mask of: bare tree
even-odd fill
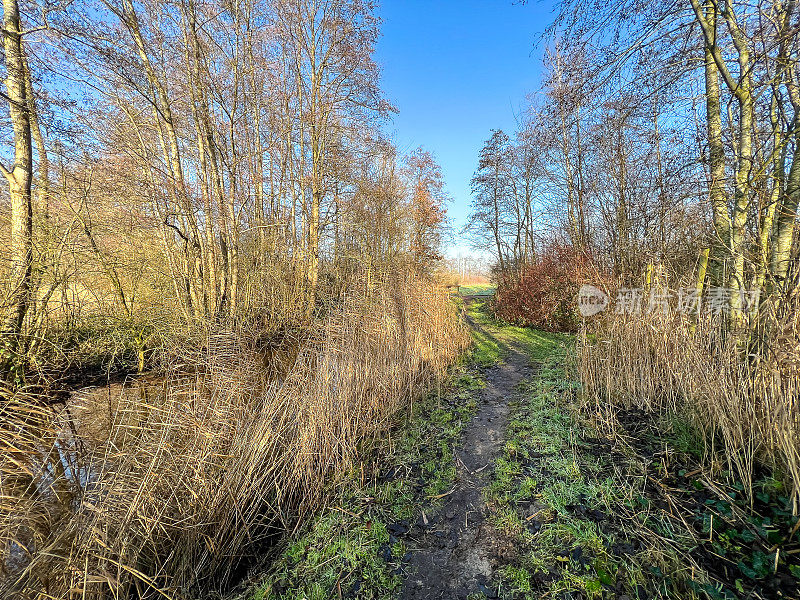
[[[443,229],[446,225],[446,205],[449,200],[444,191],[444,184],[442,172],[433,155],[421,148],[416,148],[405,160],[409,188],[411,223],[410,246],[409,250],[417,272],[424,273],[429,270],[433,263],[441,259],[440,248]]]
[[[5,326],[13,335],[14,347],[18,348],[23,325],[31,300],[33,253],[33,208],[32,197],[33,163],[31,116],[34,107],[31,96],[30,78],[25,55],[21,17],[17,0],[3,0],[3,40],[6,72],[5,85],[13,133],[13,164],[9,166],[0,164],[0,169],[8,182],[11,205],[11,246],[10,311]]]
[[[479,153],[478,168],[471,182],[473,197],[471,214],[465,230],[470,232],[477,247],[492,248],[501,271],[505,271],[511,261],[508,237],[508,227],[509,223],[508,212],[513,200],[512,164],[513,155],[509,137],[502,130],[493,130]]]

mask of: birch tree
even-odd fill
[[[290,141],[297,172],[295,183],[302,210],[304,244],[303,253],[308,287],[309,307],[314,305],[319,274],[322,233],[327,223],[323,220],[323,207],[336,185],[333,156],[335,148],[356,129],[367,126],[370,121],[387,110],[387,105],[381,100],[378,88],[378,71],[371,55],[377,39],[378,23],[370,4],[361,0],[281,0],[277,8],[278,21],[283,32],[283,46],[286,58],[287,76],[293,87],[291,102],[286,108],[295,112],[291,129],[293,136]]]
[[[587,2],[576,0],[564,4],[555,25],[575,46],[583,42],[597,55],[591,79],[602,85],[634,86],[647,77],[657,77],[673,89],[699,88],[704,110],[694,127],[701,144],[700,157],[707,169],[705,190],[713,232],[709,273],[716,285],[729,288],[729,326],[738,330],[744,323],[743,292],[765,292],[761,297],[788,295],[796,243],[798,208],[797,124],[800,111],[797,88],[798,12],[794,0],[690,0],[678,3],[641,5],[627,0],[618,0],[598,9],[594,4],[593,22],[587,21]],[[684,104],[681,119],[690,125],[692,107]],[[680,54],[697,56],[695,63],[678,60]],[[613,23],[619,35],[608,36],[608,23]]]
[[[23,39],[24,33],[17,0],[3,0],[3,40],[5,60],[5,98],[8,104],[13,133],[13,163],[9,165],[0,164],[0,168],[7,182],[11,205],[11,232],[9,314],[4,327],[13,335],[13,348],[18,350],[23,325],[31,300],[33,253],[33,208],[32,197],[33,161],[31,122],[32,102]]]

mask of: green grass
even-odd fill
[[[463,286],[459,286],[458,291],[462,296],[491,296],[495,293],[496,287],[494,284],[472,284],[474,285]]]
[[[476,324],[476,355],[486,361],[500,357],[512,346],[525,350],[537,364],[536,374],[520,385],[518,399],[513,402],[503,455],[496,461],[493,479],[483,492],[492,512],[492,523],[499,532],[511,538],[520,550],[518,560],[501,568],[501,587],[508,598],[591,598],[616,597],[617,590],[624,590],[630,598],[651,598],[668,594],[675,583],[653,575],[651,566],[659,571],[680,569],[679,557],[645,545],[637,555],[619,556],[611,549],[626,541],[629,531],[615,516],[630,501],[631,485],[617,478],[604,456],[586,451],[583,438],[593,439],[596,434],[571,403],[579,388],[573,369],[573,337],[501,324],[493,320],[482,303],[474,302],[467,313]],[[609,524],[598,520],[601,515],[608,516]]]
[[[535,375],[521,383],[506,432],[504,454],[495,461],[493,479],[484,491],[494,527],[519,549],[518,558],[501,568],[499,586],[507,598],[594,598],[667,599],[767,597],[777,555],[768,545],[782,543],[781,533],[789,531],[798,520],[790,515],[789,500],[778,482],[771,488],[766,481],[760,499],[765,517],[734,518],[735,502],[740,516],[747,513],[741,486],[726,490],[730,497],[714,494],[688,472],[703,454],[703,440],[682,416],[650,415],[635,436],[616,446],[592,422],[579,402],[580,388],[574,366],[572,338],[495,323],[480,302],[473,303],[468,314],[478,326],[475,351],[487,361],[513,346],[524,349],[538,363]],[[788,566],[781,576],[800,576],[800,569]],[[770,542],[757,548],[759,538]]]
[[[553,333],[543,332],[538,330],[511,325],[497,321],[489,314],[487,301],[475,299],[465,310],[467,315],[475,325],[472,332],[475,345],[473,352],[472,359],[476,363],[484,366],[494,364],[504,359],[507,355],[511,346],[519,348],[529,354],[533,360],[541,360],[547,358],[559,345],[571,343],[571,336]]]
[[[472,362],[468,361],[455,368],[443,394],[432,393],[415,405],[414,414],[401,422],[393,433],[393,440],[383,440],[375,450],[382,454],[364,483],[360,469],[333,493],[330,503],[298,533],[283,543],[269,570],[248,596],[253,600],[325,600],[342,596],[381,600],[394,597],[402,582],[400,565],[407,549],[391,532],[393,526],[407,526],[417,521],[424,505],[426,511],[436,511],[442,502],[434,497],[451,489],[456,473],[453,450],[460,440],[464,428],[476,411],[478,392],[486,384]]]
[[[284,551],[273,572],[252,595],[253,600],[264,600],[268,598],[291,598],[313,600],[326,600],[343,592],[347,593],[359,590],[361,581],[368,581],[371,587],[390,592],[398,587],[397,577],[390,568],[395,557],[402,557],[405,551],[400,542],[389,546],[390,536],[383,522],[363,519],[356,512],[352,515],[340,510],[330,509],[317,518],[309,531],[293,540]],[[383,591],[361,597],[382,598]],[[353,508],[354,497],[348,507]]]

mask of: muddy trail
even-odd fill
[[[400,597],[404,599],[464,598],[474,593],[491,598],[496,596],[490,583],[496,570],[514,556],[515,548],[487,520],[490,515],[482,493],[483,488],[490,482],[493,472],[493,463],[502,451],[510,409],[509,402],[516,395],[518,385],[534,371],[531,359],[521,346],[498,342],[507,354],[504,361],[487,369],[485,373],[486,386],[482,390],[477,413],[465,431],[461,447],[455,450],[457,475],[454,487],[447,493],[435,517],[423,514],[405,538],[410,551],[405,579]],[[492,333],[468,318],[471,326],[490,338]]]

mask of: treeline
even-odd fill
[[[722,461],[752,496],[752,476],[758,464],[767,464],[784,483],[796,513],[800,496],[797,411],[800,356],[800,228],[797,221],[800,196],[800,15],[796,1],[696,0],[650,3],[571,0],[562,4],[545,53],[543,87],[531,95],[514,136],[494,130],[481,151],[473,185],[473,211],[467,228],[477,245],[493,253],[499,287],[495,309],[507,320],[552,329],[573,329],[594,335],[581,336],[579,363],[587,406],[602,420],[611,420],[619,407],[666,411],[688,419],[710,441],[709,456],[722,447]],[[599,315],[579,314],[576,300],[582,283],[600,288],[589,292]]]
[[[379,91],[379,68],[372,58],[380,26],[371,3],[358,0],[247,0],[243,2],[151,1],[119,0],[52,5],[11,1],[4,3],[6,102],[4,173],[8,183],[3,209],[3,330],[6,340],[5,370],[35,354],[47,329],[101,314],[135,320],[145,315],[168,315],[174,323],[240,322],[253,306],[269,312],[269,321],[307,321],[315,307],[333,293],[342,274],[398,261],[422,274],[439,258],[439,241],[446,219],[442,175],[432,156],[421,148],[404,157],[381,135],[380,126],[395,110]]]
[[[446,290],[433,280],[448,219],[442,173],[431,154],[420,148],[403,156],[380,132],[394,109],[382,96],[374,51],[380,25],[372,2],[359,0],[246,0],[234,2],[183,0],[110,0],[58,3],[3,0],[4,80],[0,167],[7,181],[0,194],[0,592],[1,598],[191,598],[226,593],[285,530],[294,530],[327,499],[333,487],[358,471],[364,448],[380,448],[384,435],[413,398],[442,382],[469,339]]]
[[[704,240],[702,166],[696,158],[699,149],[696,138],[676,118],[674,101],[643,83],[637,91],[592,90],[593,78],[584,49],[565,51],[561,42],[548,50],[545,60],[546,79],[540,92],[531,95],[518,130],[512,137],[500,130],[493,131],[481,151],[478,168],[472,181],[474,199],[467,229],[476,244],[491,251],[501,272],[534,261],[541,249],[551,243],[567,245],[602,262],[603,267],[618,274],[637,273],[651,261],[685,262]]]
[[[736,323],[744,319],[741,297],[748,293],[789,297],[796,283],[798,199],[800,195],[797,10],[794,3],[713,2],[709,1],[646,7],[616,1],[605,8],[579,2],[565,4],[551,32],[554,36],[545,56],[545,82],[531,98],[514,138],[495,130],[482,149],[473,183],[475,197],[469,228],[476,243],[492,251],[500,270],[530,261],[538,246],[556,241],[589,256],[606,271],[628,282],[652,265],[662,265],[676,276],[686,275],[702,263],[708,280],[731,290],[727,312]],[[612,36],[611,25],[621,32]]]

